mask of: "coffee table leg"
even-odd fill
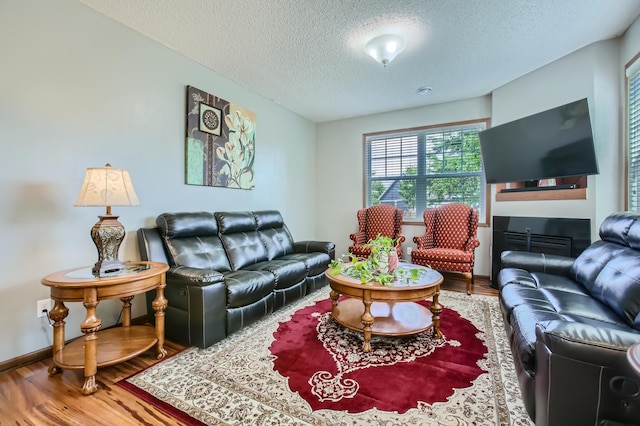
[[[362,323],[364,327],[363,330],[363,334],[364,340],[362,350],[363,348],[363,352],[371,352],[371,346],[370,344],[372,329],[371,327],[374,321],[374,318],[370,310],[372,302],[370,292],[365,290],[363,300],[364,308],[364,312],[361,318]]]
[[[443,337],[442,333],[440,329],[440,315],[442,311],[442,306],[439,302],[439,288],[434,295],[433,300],[430,306],[430,310],[432,314],[433,334],[434,337],[439,339]]]
[[[330,293],[330,297],[332,301],[332,315],[333,313],[335,318],[335,316],[338,303],[338,299],[340,295],[341,294],[332,289]]]

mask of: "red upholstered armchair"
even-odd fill
[[[471,286],[473,282],[473,272],[475,256],[474,249],[480,245],[477,238],[478,216],[478,210],[464,204],[450,203],[431,209],[426,210],[423,215],[426,228],[426,234],[412,238],[418,247],[412,251],[411,258],[412,263],[430,267],[439,271],[450,271],[462,273],[466,280],[467,294],[471,294]]]
[[[364,246],[369,240],[374,239],[379,235],[390,237],[396,240],[398,257],[402,258],[402,252],[401,243],[405,241],[405,237],[401,235],[402,229],[403,211],[390,205],[378,204],[370,207],[358,210],[357,215],[359,231],[349,235],[354,244],[348,248],[350,253],[359,258],[369,257],[370,249]]]

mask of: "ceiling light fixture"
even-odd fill
[[[417,89],[417,93],[421,95],[427,95],[432,92],[433,88],[429,86],[424,86],[426,87],[419,87],[421,88]]]
[[[406,46],[404,39],[396,35],[388,34],[386,35],[381,35],[374,38],[367,43],[364,50],[371,57],[385,66],[394,59],[397,55],[403,51]]]

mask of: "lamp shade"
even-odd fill
[[[74,205],[75,206],[131,206],[140,205],[139,201],[133,187],[128,171],[121,169],[115,169],[108,164],[103,168],[87,168],[80,193]]]
[[[396,35],[389,34],[378,36],[369,41],[365,46],[365,52],[374,59],[382,64],[386,67],[388,63],[392,61],[397,55],[403,51],[406,46],[404,39]]]

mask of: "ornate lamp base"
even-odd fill
[[[118,216],[108,214],[101,216],[97,216],[101,219],[91,228],[91,237],[95,244],[98,251],[99,258],[92,269],[94,276],[102,276],[106,274],[124,269],[124,264],[118,260],[118,253],[120,245],[125,235],[125,230],[122,224],[117,220]]]

